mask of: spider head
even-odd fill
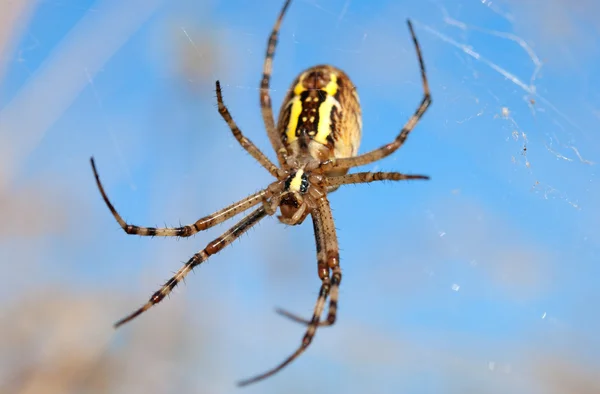
[[[283,193],[280,204],[281,215],[280,220],[287,224],[297,224],[301,223],[308,213],[305,204],[307,203],[306,198],[310,187],[309,176],[302,168],[298,169],[298,170],[291,172],[285,181]]]

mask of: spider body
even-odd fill
[[[349,77],[340,69],[327,65],[319,65],[311,68],[301,73],[292,84],[280,110],[278,127],[287,155],[290,159],[287,164],[291,167],[295,167],[317,163],[336,158],[344,158],[356,156],[360,143],[362,126],[360,105],[357,92]],[[343,175],[348,169],[327,172],[327,176]]]
[[[367,153],[358,155],[362,126],[359,100],[354,86],[347,75],[339,69],[328,65],[320,65],[307,69],[296,78],[283,102],[276,125],[273,113],[269,89],[273,58],[281,23],[291,0],[286,0],[269,38],[260,87],[260,99],[261,111],[267,134],[279,161],[277,166],[243,135],[224,104],[220,83],[216,81],[217,108],[239,144],[274,177],[275,181],[262,190],[193,223],[178,227],[154,228],[129,224],[123,220],[110,201],[101,183],[93,157],[91,163],[97,186],[105,203],[125,233],[146,236],[166,236],[187,237],[212,227],[250,209],[254,210],[194,255],[142,306],[116,323],[117,327],[134,319],[161,301],[195,268],[230,244],[262,219],[280,211],[279,221],[289,225],[301,224],[310,214],[312,220],[316,244],[317,270],[321,285],[312,316],[308,321],[281,309],[277,312],[308,327],[299,347],[281,363],[267,372],[239,383],[245,385],[271,376],[289,364],[307,349],[319,327],[333,325],[336,321],[339,290],[342,276],[337,235],[327,194],[343,185],[366,183],[388,180],[430,179],[423,175],[411,175],[394,172],[361,172],[348,174],[349,169],[373,163],[393,153],[401,146],[431,103],[431,98],[421,51],[410,21],[408,25],[417,54],[424,94],[420,104],[393,141]],[[321,320],[328,299],[329,301],[325,320]]]
[[[280,135],[287,157],[285,164],[292,170],[284,185],[284,191],[289,193],[282,197],[280,204],[280,222],[291,225],[300,224],[316,206],[315,200],[338,187],[324,188],[323,182],[324,176],[310,174],[324,161],[356,156],[360,144],[362,127],[361,112],[358,95],[354,86],[345,72],[330,65],[318,65],[305,70],[294,80],[280,109],[277,130]],[[348,169],[343,168],[326,172],[325,176],[339,176],[347,173]]]

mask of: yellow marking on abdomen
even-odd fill
[[[293,92],[294,92],[294,96],[291,103],[290,116],[286,130],[287,143],[290,143],[297,139],[296,134],[296,129],[298,125],[298,120],[302,112],[302,103],[300,100],[300,96],[302,92],[306,91],[306,88],[304,88],[303,82],[306,75],[306,72],[300,75],[298,82],[295,86]]]
[[[327,95],[325,100],[319,107],[319,120],[317,128],[317,133],[314,140],[324,145],[327,145],[327,139],[332,132],[331,127],[332,120],[331,113],[334,107],[341,109],[338,101],[331,95]]]
[[[302,103],[298,94],[292,100],[290,112],[290,116],[286,131],[287,143],[290,143],[297,139],[296,134],[296,129],[298,125],[298,121],[303,109]]]
[[[335,73],[331,73],[330,76],[330,80],[323,90],[330,96],[334,96],[337,92],[338,88],[337,80],[337,76]]]
[[[314,140],[326,146],[328,137],[331,132],[331,112],[334,106],[341,110],[340,105],[333,95],[337,94],[339,86],[337,82],[337,75],[334,73],[330,73],[330,80],[327,84],[321,91],[326,93],[326,98],[319,106],[319,122],[317,126],[317,131]],[[304,86],[304,80],[306,76],[306,72],[299,77],[298,82],[293,89],[294,95],[290,105],[290,117],[287,125],[286,132],[287,143],[291,143],[297,139],[296,130],[298,126],[298,122],[303,110],[303,104],[300,98],[301,94],[307,90]],[[319,101],[319,97],[314,97],[313,101]],[[310,96],[305,100],[310,101]]]
[[[319,122],[317,128],[317,133],[314,140],[324,145],[327,145],[327,139],[331,132],[331,111],[335,105],[340,110],[340,104],[334,97],[338,90],[337,75],[334,73],[330,73],[330,80],[323,90],[324,90],[327,95],[325,100],[319,107]]]
[[[297,96],[298,96],[307,89],[304,88],[303,82],[306,76],[306,72],[303,72],[298,79],[298,82],[294,88],[294,95]]]

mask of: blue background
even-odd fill
[[[297,0],[291,6],[281,29],[271,86],[275,111],[294,77],[306,67],[326,62],[344,69],[357,85],[363,109],[362,153],[391,141],[422,99],[418,65],[405,21],[410,16],[422,47],[433,96],[433,105],[398,153],[365,169],[427,174],[432,180],[350,186],[331,194],[344,274],[337,325],[319,330],[311,348],[293,364],[269,380],[247,388],[246,392],[442,393],[591,393],[600,391],[599,289],[600,191],[596,177],[600,154],[599,15],[600,6],[592,1],[519,2]],[[311,223],[289,228],[268,217],[239,241],[197,269],[169,299],[116,332],[111,324],[143,303],[182,263],[228,227],[224,224],[186,240],[127,237],[107,210],[96,189],[88,159],[93,155],[110,198],[127,221],[140,225],[174,225],[191,222],[266,186],[272,179],[235,141],[216,110],[214,80],[221,80],[225,101],[242,131],[274,160],[259,111],[258,90],[266,41],[283,1],[101,1],[68,0],[31,2],[6,30],[0,73],[0,243],[2,332],[0,386],[9,392],[213,393],[232,392],[236,381],[275,366],[300,343],[304,328],[273,313],[275,305],[309,317],[319,288]]]

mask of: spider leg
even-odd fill
[[[341,176],[326,178],[328,187],[337,187],[342,185],[353,184],[368,183],[378,181],[390,181],[413,180],[417,179],[420,180],[427,180],[430,178],[425,175],[420,175],[404,174],[397,172],[362,172],[358,173],[354,173]]]
[[[325,172],[334,169],[348,168],[365,165],[381,159],[391,154],[401,147],[420,119],[425,113],[432,101],[424,63],[422,56],[421,49],[413,29],[411,21],[407,19],[407,22],[415,48],[419,63],[423,89],[424,93],[421,103],[409,120],[405,124],[397,136],[394,141],[372,151],[354,157],[330,160],[323,163],[320,167]]]
[[[314,211],[312,215],[315,238],[316,243],[318,267],[318,272],[319,276],[322,280],[327,277],[329,277],[329,269],[326,262],[326,256],[325,241],[322,230],[323,226],[322,219],[318,212]],[[312,320],[301,317],[281,308],[276,308],[276,313],[288,318],[296,322],[308,325],[312,324]],[[326,321],[319,321],[317,325],[321,326],[328,325]]]
[[[204,262],[212,255],[217,253],[230,244],[266,216],[266,213],[263,207],[259,207],[219,237],[208,244],[204,249],[197,253],[186,262],[184,266],[177,271],[161,288],[152,295],[147,303],[132,313],[115,323],[116,328],[132,320],[164,299],[194,268]]]
[[[367,183],[377,181],[390,180],[394,181],[414,179],[421,179],[426,180],[430,177],[422,175],[408,175],[396,172],[362,172],[336,177],[331,177],[327,178],[328,186],[338,186],[346,184]],[[321,326],[329,326],[335,323],[337,315],[337,306],[339,295],[339,287],[342,278],[342,274],[338,259],[335,261],[329,261],[328,265],[332,272],[330,296],[330,300],[328,309],[327,320],[317,323]],[[321,208],[322,217],[322,226],[325,233],[332,234],[326,238],[328,243],[327,248],[331,251],[338,251],[337,239],[335,236],[335,226],[328,202]],[[306,320],[281,309],[277,312],[295,321],[302,323],[308,323]],[[321,200],[327,201],[325,198]]]
[[[260,99],[261,111],[267,134],[276,153],[281,164],[285,163],[285,148],[282,143],[281,138],[275,126],[275,122],[272,108],[272,104],[270,94],[270,80],[272,72],[272,66],[280,28],[284,16],[292,0],[287,0],[282,8],[273,28],[268,41],[267,49],[263,66],[263,74],[260,86]]]
[[[281,308],[276,308],[275,312],[278,314],[290,319],[291,320],[302,324],[307,325],[311,323],[311,320],[308,320],[300,316]],[[324,322],[320,321],[318,326],[322,326]]]
[[[417,179],[428,180],[430,177],[423,175],[409,175],[396,172],[361,172],[335,177],[327,177],[328,187],[350,184],[367,183],[388,180],[395,181]],[[329,263],[332,273],[330,299],[327,316],[327,320],[319,322],[319,326],[329,326],[335,324],[337,313],[337,305],[339,294],[339,287],[342,277],[341,269],[338,264],[333,264]],[[323,228],[330,233],[335,235],[335,227],[330,208],[328,206],[323,208]],[[299,323],[310,324],[307,320],[284,310],[278,309],[278,313]],[[337,249],[337,244],[328,247],[332,250]],[[329,236],[328,240],[332,239]]]
[[[409,175],[396,172],[361,172],[335,177],[330,177],[326,178],[328,187],[338,187],[342,185],[351,184],[367,183],[386,180],[395,181],[417,179],[428,180],[430,177],[423,175]],[[339,281],[341,281],[341,270],[339,273],[339,280],[336,281],[336,271],[334,270],[332,278],[332,288],[327,320],[321,321],[317,324],[320,326],[331,326],[336,320],[337,287],[334,291],[334,287],[339,286]],[[277,308],[275,312],[291,320],[305,325],[309,325],[313,322],[281,308]]]
[[[339,293],[339,288],[342,278],[341,268],[339,264],[339,246],[333,217],[329,202],[326,197],[320,200],[319,209],[322,216],[322,221],[323,231],[325,235],[325,243],[327,258],[327,266],[332,271],[332,275],[330,297],[328,309],[327,325],[332,325],[336,322]]]
[[[128,224],[120,215],[116,210],[107,195],[100,180],[93,157],[90,160],[98,188],[105,203],[121,227],[127,234],[131,234],[143,236],[171,236],[188,237],[225,221],[240,213],[245,211],[270,197],[270,193],[267,189],[260,191],[241,200],[208,216],[201,218],[192,224],[179,227],[167,228],[144,227],[135,225]]]
[[[327,198],[323,197],[317,203],[317,208],[312,211],[313,222],[317,244],[318,268],[322,282],[312,318],[299,347],[280,364],[264,373],[249,379],[241,381],[237,385],[244,386],[268,378],[287,366],[306,350],[311,343],[319,326],[320,317],[324,309],[327,297],[331,295],[327,320],[331,326],[336,320],[337,304],[341,279],[341,269],[339,265],[339,247],[331,210]],[[329,277],[329,269],[334,273],[330,281]]]
[[[247,138],[243,134],[235,122],[223,101],[222,93],[221,89],[220,82],[216,80],[216,89],[218,109],[221,116],[225,120],[234,136],[243,148],[268,171],[275,177],[277,178],[281,175],[279,169]]]
[[[277,366],[264,373],[248,379],[238,382],[238,386],[245,386],[259,381],[274,375],[289,364],[301,354],[303,353],[310,344],[316,332],[316,330],[319,325],[319,320],[324,308],[326,300],[330,290],[330,281],[328,276],[327,278],[323,279],[320,289],[318,298],[315,307],[312,319],[303,338],[301,345],[294,353],[289,356],[281,363]]]

